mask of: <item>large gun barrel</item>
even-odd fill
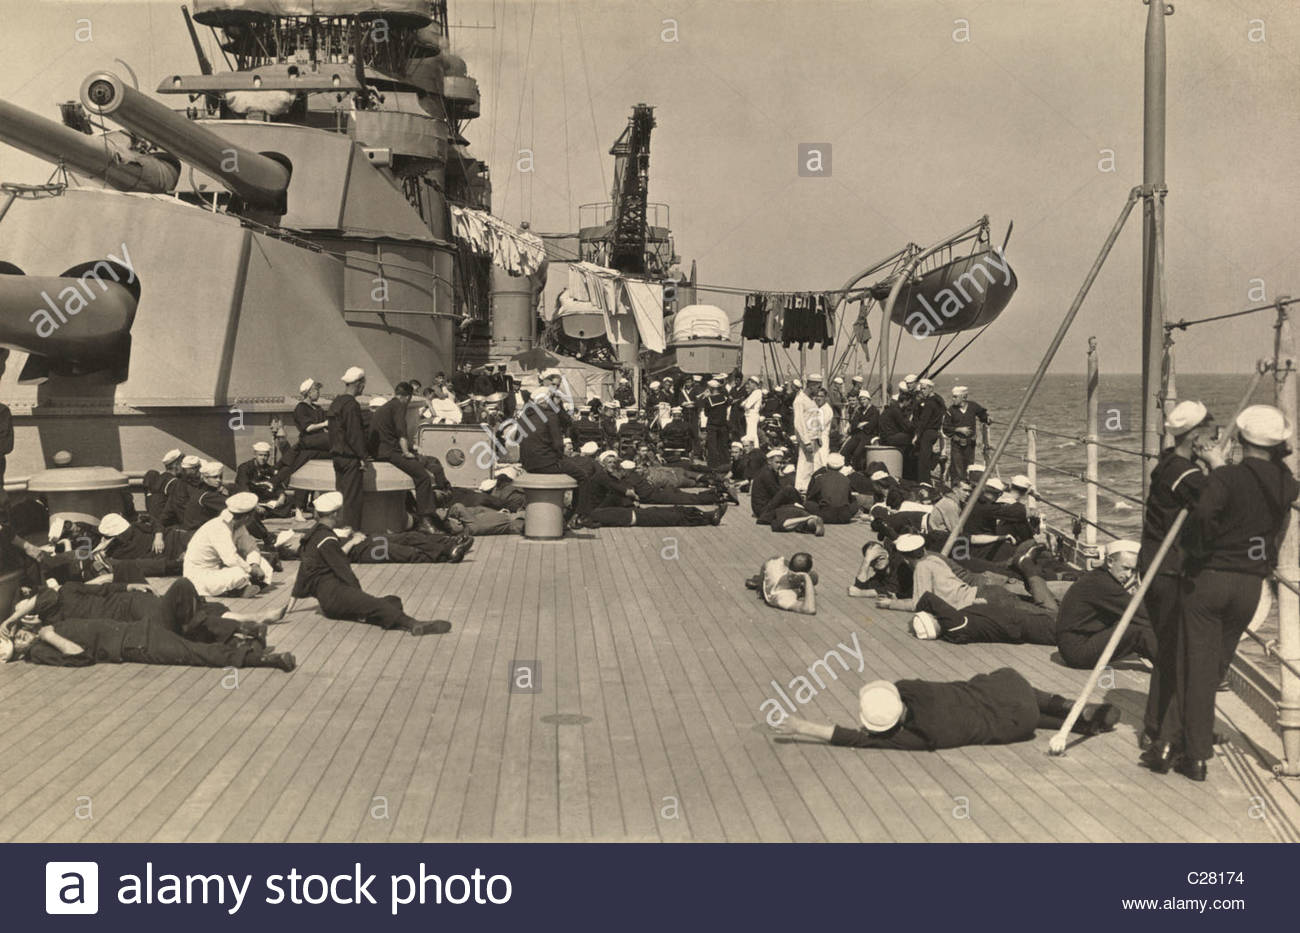
[[[274,153],[258,153],[245,149],[198,125],[123,83],[118,77],[108,72],[98,72],[86,77],[79,94],[84,107],[93,113],[108,117],[219,180],[248,206],[284,213],[290,169],[286,158]]]
[[[127,379],[131,345],[131,329],[142,289],[133,270],[113,261],[101,260],[81,263],[56,276],[29,276],[10,263],[0,262],[0,345],[30,354],[18,381],[25,383],[41,383],[51,374],[74,376],[106,372],[118,383]]]
[[[76,172],[101,178],[114,188],[130,192],[164,193],[173,190],[179,178],[179,163],[162,155],[141,153],[114,147],[100,139],[83,134],[0,99],[0,140],[20,150],[53,163],[61,163]]]

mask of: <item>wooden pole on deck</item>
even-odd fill
[[[1026,473],[1032,488],[1037,489],[1037,467],[1038,463],[1037,440],[1037,431],[1036,426],[1031,424],[1026,427]]]
[[[1294,663],[1300,659],[1300,598],[1293,588],[1300,583],[1300,532],[1296,514],[1291,514],[1280,548],[1276,574],[1283,584],[1278,586],[1279,657]],[[1287,307],[1279,297],[1275,337],[1274,386],[1276,406],[1284,413],[1291,427],[1291,452],[1284,461],[1294,476],[1300,464],[1300,446],[1297,442],[1297,390],[1294,334]],[[1300,776],[1300,678],[1284,664],[1280,666],[1281,678],[1281,697],[1278,704],[1278,724],[1283,744],[1283,761],[1276,767],[1279,773],[1290,776]]]
[[[1099,363],[1095,337],[1089,337],[1087,357],[1086,414],[1087,423],[1086,452],[1085,518],[1084,540],[1091,553],[1096,547],[1096,524],[1098,515],[1097,486],[1099,467],[1098,457],[1099,449],[1097,445],[1099,425]]]

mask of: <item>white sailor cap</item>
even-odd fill
[[[593,441],[588,441],[581,446],[580,453],[585,456],[593,456],[599,451],[599,445]]]
[[[801,380],[797,379],[793,379],[791,384],[796,388],[801,388],[803,384]]]
[[[701,374],[694,374],[692,377],[692,381],[702,381],[703,377]]]
[[[918,379],[917,386],[931,388],[934,386],[934,382],[927,378]]]
[[[1120,554],[1130,554],[1135,555],[1140,552],[1140,542],[1130,539],[1121,539],[1109,543],[1105,549],[1105,554],[1107,558]]]
[[[1282,411],[1270,405],[1252,405],[1243,410],[1236,420],[1238,430],[1243,440],[1254,445],[1262,447],[1272,447],[1287,441],[1291,435],[1291,427]]]
[[[269,443],[261,441],[253,443],[252,448],[255,453],[271,453],[271,447]]]
[[[1205,405],[1198,401],[1186,400],[1177,404],[1168,414],[1165,419],[1165,430],[1172,435],[1179,436],[1201,425],[1210,415]]]
[[[618,382],[620,384],[629,384],[629,380],[625,377],[619,377]]]
[[[479,491],[485,493],[492,491],[496,485],[496,481],[493,479],[485,479],[479,483],[478,488]]]
[[[952,396],[963,396],[968,394],[968,388],[963,385],[958,385],[953,388],[951,392]]]
[[[670,407],[670,414],[680,414],[682,411],[682,407],[679,405],[675,405]]]
[[[297,533],[291,530],[287,529],[278,533],[274,540],[274,547],[279,548],[286,546],[297,537]]]
[[[738,449],[743,449],[743,444],[739,441],[732,441],[729,447],[733,450]]]
[[[765,456],[768,459],[785,456],[786,452],[785,448],[781,447],[777,447],[769,450]]]
[[[341,493],[337,491],[329,491],[317,497],[312,503],[313,507],[317,514],[328,514],[336,512],[342,508],[343,504],[343,497]]]
[[[789,464],[784,467],[782,471],[782,475],[786,475],[795,473],[796,468],[793,464]]]
[[[562,379],[562,375],[558,369],[554,368],[549,368],[542,371],[539,375],[539,381],[544,381],[553,378]]]
[[[622,460],[619,464],[620,468],[626,471],[628,471],[636,469],[636,463],[631,460]]]
[[[719,388],[721,384],[716,379],[712,379],[708,381],[707,386],[711,388]]]
[[[105,537],[116,537],[129,529],[130,523],[121,515],[117,513],[109,513],[102,518],[98,525],[98,532]]]
[[[605,408],[618,410],[621,409],[621,404],[616,401],[610,401],[604,405]]]
[[[182,468],[187,469],[194,469],[199,467],[201,462],[200,458],[196,455],[186,455],[181,461]]]
[[[919,640],[933,640],[939,638],[940,628],[936,616],[928,612],[922,611],[914,614],[910,622],[911,633]]]
[[[925,538],[919,534],[902,534],[894,542],[896,551],[900,553],[907,554],[917,553],[923,550],[925,545]]]
[[[652,381],[648,387],[653,390],[655,389],[659,389],[661,384],[659,381]]]
[[[346,370],[340,380],[345,384],[353,384],[358,382],[365,377],[365,371],[361,367],[353,366]]]
[[[827,458],[827,466],[832,469],[837,470],[841,469],[845,464],[845,458],[839,453],[830,453]]]
[[[844,381],[842,377],[837,376],[831,381],[835,384],[839,385],[843,385]]]
[[[214,461],[205,461],[200,468],[200,474],[205,477],[221,477],[224,467],[220,462]]]
[[[857,382],[859,383],[864,382],[864,378],[860,375],[856,375],[851,378],[851,382]]]
[[[251,512],[258,506],[258,498],[256,494],[251,492],[241,492],[231,496],[226,501],[225,508],[233,515],[247,514]]]
[[[917,374],[907,374],[904,378],[904,382],[911,384],[916,382],[918,378]]]
[[[986,465],[981,462],[971,464],[967,468],[968,477],[971,474],[979,474],[986,471]]]
[[[818,373],[813,373],[806,376],[806,380],[810,383],[815,382],[819,383],[824,381],[822,374]]]
[[[383,407],[388,400],[382,396],[373,396],[369,401],[369,409],[376,410]]]
[[[612,458],[617,459],[619,456],[618,452],[613,450],[606,450],[601,452],[597,458],[600,462]]]
[[[874,471],[870,474],[869,479],[878,481],[889,478],[891,474],[889,473],[887,469],[881,468]]]
[[[844,475],[848,476],[854,473],[854,469],[850,465],[846,465],[839,468],[839,472]]]
[[[906,379],[899,382],[898,387],[900,392],[905,391],[908,389],[910,382]]]
[[[307,394],[313,387],[322,385],[313,378],[309,377],[300,383],[299,390],[300,394]]]
[[[871,392],[865,389],[859,390],[858,397],[861,399],[871,399]]]
[[[728,376],[724,373],[714,373],[713,378],[723,382]]]
[[[178,449],[172,449],[165,453],[162,458],[162,462],[165,466],[170,464],[176,460],[182,457],[182,452]]]
[[[998,477],[991,477],[986,481],[985,488],[988,490],[993,490],[999,492],[1005,492],[1006,488],[1005,484]]]
[[[1012,489],[1027,490],[1032,489],[1032,484],[1028,476],[1023,474],[1018,474],[1012,477],[1011,484]]]
[[[870,732],[886,732],[895,727],[903,717],[905,709],[901,696],[895,684],[884,679],[866,683],[859,691],[859,717],[861,725]]]

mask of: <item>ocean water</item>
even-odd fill
[[[1025,423],[1038,427],[1038,488],[1043,498],[1081,515],[1086,501],[1083,477],[1087,456],[1081,439],[1086,433],[1086,377],[1082,374],[1047,374],[997,468],[1004,480],[1025,471]],[[1141,450],[1140,376],[1135,374],[1101,374],[1098,395],[1101,418],[1099,440],[1114,447],[1136,452]],[[971,398],[987,408],[994,423],[990,430],[991,445],[997,444],[1033,374],[950,376],[944,373],[935,386],[946,398],[954,385],[967,385]],[[1250,382],[1250,375],[1181,374],[1177,375],[1178,398],[1201,400],[1221,423],[1230,418]],[[1099,450],[1098,481],[1137,499],[1141,494],[1141,457],[1103,448]],[[1097,523],[1123,536],[1136,535],[1141,530],[1141,508],[1114,493],[1099,488]],[[1266,376],[1255,391],[1252,402],[1273,403],[1273,385]],[[1059,527],[1070,528],[1070,517],[1044,504],[1043,515]],[[1051,468],[1069,472],[1073,477],[1054,472]],[[1098,542],[1110,539],[1099,531]]]

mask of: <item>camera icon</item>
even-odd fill
[[[98,910],[98,864],[94,862],[46,862],[46,914],[96,914]]]

